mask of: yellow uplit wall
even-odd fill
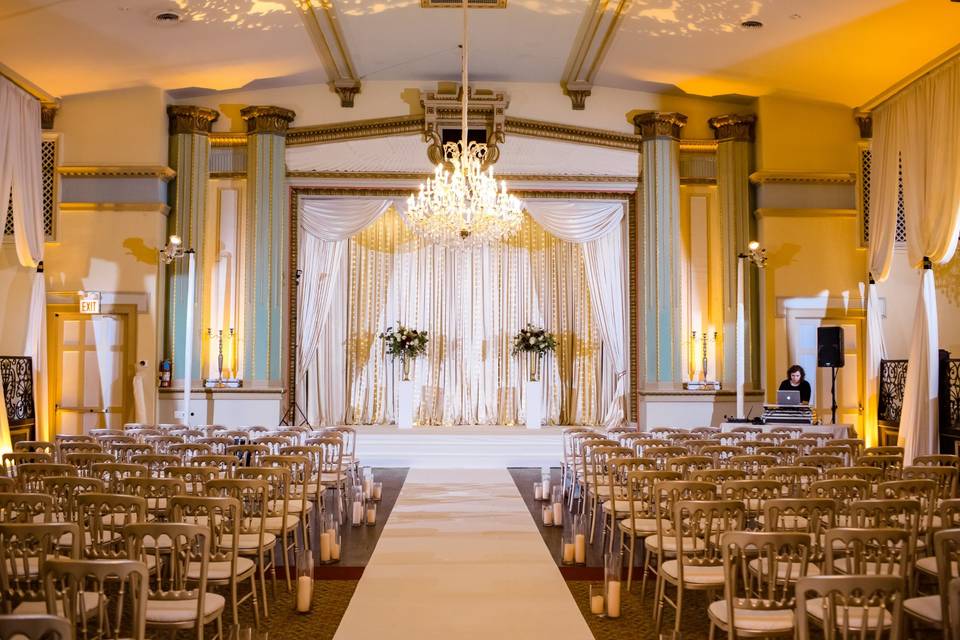
[[[857,145],[859,134],[851,109],[843,105],[795,99],[782,96],[772,95],[760,97],[757,102],[757,170],[785,170],[801,172],[854,172],[857,168]]]

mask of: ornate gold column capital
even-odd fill
[[[216,110],[204,107],[188,105],[168,105],[167,110],[169,121],[169,134],[197,134],[206,135],[212,131],[212,124],[219,118],[219,114]]]
[[[60,107],[60,104],[56,102],[41,102],[41,128],[44,130],[52,130],[54,127],[54,119]]]
[[[639,114],[632,119],[642,140],[668,137],[676,140],[680,140],[680,131],[687,121],[687,115],[675,112],[648,112]]]
[[[241,116],[247,124],[247,134],[272,134],[285,135],[296,115],[294,111],[280,107],[272,106],[250,106],[241,110]]]
[[[871,112],[858,111],[854,113],[854,117],[859,129],[861,139],[872,139],[872,116]]]
[[[742,115],[736,114],[727,114],[708,119],[709,126],[714,130],[715,138],[719,141],[740,141],[753,142],[755,130],[756,116],[751,114]]]

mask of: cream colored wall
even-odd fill
[[[687,138],[701,139],[714,137],[706,121],[711,117],[722,114],[754,112],[753,102],[734,103],[704,98],[659,94],[608,88],[595,88],[583,111],[573,111],[569,97],[563,95],[557,83],[477,83],[481,87],[507,91],[511,101],[508,112],[510,116],[531,118],[580,126],[615,130],[630,133],[634,131],[632,117],[635,113],[652,110],[680,111],[689,117],[683,136]],[[216,109],[221,113],[220,120],[213,125],[216,131],[244,131],[244,125],[239,113],[244,106],[269,104],[292,109],[298,114],[293,126],[304,126],[352,120],[408,115],[423,112],[419,100],[419,90],[436,90],[437,83],[411,81],[405,82],[365,82],[352,110],[341,108],[338,97],[325,85],[307,85],[251,91],[220,92],[196,97],[177,99],[178,103],[204,106]]]
[[[905,248],[898,247],[895,251],[889,279],[878,285],[878,292],[885,305],[886,314],[883,319],[885,343],[888,359],[905,359],[909,356],[910,341],[918,302],[920,279],[920,271],[910,265]],[[938,321],[940,347],[949,350],[954,358],[960,357],[960,259],[955,258],[947,265],[936,269]]]
[[[757,106],[757,170],[786,170],[802,172],[852,172],[857,170],[857,143],[859,139],[859,132],[850,109],[843,105],[794,99],[776,95],[758,97]]]
[[[165,237],[166,215],[157,211],[85,211],[61,213],[61,242],[46,246],[45,267],[48,292],[74,292],[80,290],[145,294],[147,301],[147,310],[137,314],[137,336],[135,361],[146,361],[143,375],[148,417],[154,415],[156,397],[158,274],[158,251]]]
[[[64,98],[55,122],[56,130],[63,133],[62,163],[83,165],[138,164],[167,165],[168,141],[165,107],[167,102],[166,92],[154,87],[137,87],[123,90],[75,95]]]

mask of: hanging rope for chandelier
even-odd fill
[[[409,196],[407,218],[415,232],[433,242],[455,246],[474,246],[500,241],[514,234],[522,222],[523,206],[521,201],[508,193],[505,180],[498,186],[491,166],[484,170],[487,152],[486,144],[468,141],[468,109],[469,105],[468,64],[468,0],[463,0],[463,44],[461,74],[462,91],[461,138],[460,143],[450,142],[444,145],[444,160],[435,167],[434,176],[421,185],[418,194]]]

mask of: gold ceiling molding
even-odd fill
[[[505,132],[524,136],[550,139],[597,146],[635,151],[639,149],[640,137],[635,135],[608,130],[590,128],[507,116],[505,124]]]
[[[171,168],[161,165],[65,165],[57,168],[58,174],[68,178],[156,178],[168,181],[176,177],[176,172]]]
[[[630,4],[630,0],[592,0],[590,7],[585,14],[567,62],[562,81],[561,86],[570,99],[574,110],[584,110],[586,98],[590,96],[595,77],[614,37],[621,23],[625,10]]]
[[[155,202],[63,202],[58,205],[61,212],[89,212],[93,211],[110,212],[158,212],[168,216],[170,210],[169,206],[163,203]]]
[[[756,171],[750,175],[750,182],[757,185],[770,184],[856,184],[856,175],[852,172],[802,172],[775,170],[767,170],[765,171]]]
[[[334,179],[355,180],[424,180],[434,174],[426,172],[375,172],[321,171],[288,171],[286,175],[290,178]],[[498,174],[498,179],[508,180],[512,182],[562,182],[605,183],[609,184],[626,183],[637,184],[637,176],[626,176],[571,174]],[[225,173],[215,174],[211,173],[211,177],[231,177],[234,175]]]
[[[293,3],[297,6],[304,25],[333,89],[340,96],[341,107],[350,108],[354,107],[354,100],[361,88],[361,82],[356,73],[355,68],[339,23],[334,3],[329,0],[297,0]]]
[[[221,132],[219,133],[210,133],[208,137],[212,147],[238,147],[247,145],[247,133],[231,133]]]
[[[247,123],[247,134],[271,134],[286,135],[290,124],[295,119],[295,112],[286,108],[264,105],[266,106],[248,106],[240,110],[241,118]]]
[[[799,217],[810,218],[821,218],[825,217],[840,218],[846,217],[855,218],[859,215],[857,209],[833,209],[811,208],[758,208],[754,214],[759,218],[771,218],[778,217],[795,218]]]
[[[681,153],[694,153],[715,154],[717,151],[717,140],[707,140],[685,139],[680,139],[680,149]]]
[[[424,118],[422,114],[415,115],[350,121],[330,124],[291,128],[287,133],[286,142],[288,146],[319,144],[367,138],[397,136],[422,133],[424,128]]]

